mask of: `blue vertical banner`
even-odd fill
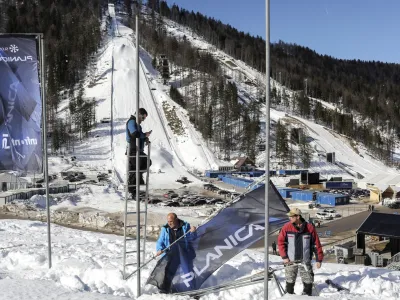
[[[38,55],[38,41],[37,36],[0,35],[0,136],[1,140],[0,155],[0,170],[13,170],[37,172],[42,170],[43,161],[41,125],[42,119],[42,104],[40,90],[39,73],[38,66],[39,62]]]

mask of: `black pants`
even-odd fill
[[[129,168],[129,169],[133,171],[136,170],[136,147],[131,147],[130,149]],[[147,168],[147,154],[142,151],[140,151],[139,155],[140,155],[139,159],[140,165],[139,169],[142,170],[146,170]],[[149,167],[152,165],[152,161],[150,159],[148,168]],[[140,172],[143,173],[145,172]]]
[[[129,164],[129,172],[130,170],[129,176],[129,180],[128,184],[131,185],[135,185],[136,183],[136,173],[131,171],[136,171],[136,152],[134,147],[131,147],[130,151]],[[142,151],[138,154],[140,155],[139,160],[139,169],[142,170],[146,170],[147,168],[147,155]],[[144,171],[140,172],[140,184],[144,184],[143,175]],[[129,191],[134,193],[135,189],[135,188],[130,186]],[[149,160],[149,167],[151,166],[152,162],[153,161]]]
[[[172,282],[178,270],[181,266],[183,274],[189,273],[189,272],[193,271],[193,260],[189,259],[181,261],[179,251],[176,252],[172,254],[173,253],[171,253],[168,258],[169,260],[165,269],[165,274],[163,282],[160,288],[160,290],[166,293],[174,293],[179,291],[180,290],[171,289]],[[191,287],[189,290],[193,289],[193,282],[190,283]]]
[[[170,292],[172,281],[180,265],[180,261],[179,252],[174,255],[169,255],[169,260],[165,269],[165,274],[161,290],[167,293],[171,293]]]

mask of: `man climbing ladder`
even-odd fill
[[[144,146],[149,143],[149,137],[152,131],[153,130],[143,133],[142,128],[140,124],[147,118],[148,114],[144,108],[139,108],[139,118],[137,121],[135,116],[131,115],[129,119],[126,124],[126,141],[130,144],[129,163],[129,178],[128,183],[130,186],[127,190],[132,194],[133,198],[135,193],[136,188],[132,185],[136,185],[136,173],[131,171],[136,171],[136,156],[137,152],[136,147],[136,139],[139,138],[140,140],[139,145],[140,145],[139,149],[140,161],[139,169],[144,170],[151,166],[152,163],[150,159],[149,166],[147,166],[147,158],[144,152]],[[143,177],[143,170],[140,174],[140,184],[145,184]]]

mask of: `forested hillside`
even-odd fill
[[[290,99],[286,89],[296,91],[291,111],[307,118],[312,118],[317,122],[332,128],[336,131],[365,144],[372,153],[389,163],[393,162],[392,151],[395,144],[393,138],[399,138],[400,120],[400,103],[397,98],[400,93],[400,65],[373,61],[343,60],[320,54],[306,47],[280,42],[271,44],[271,77],[285,87],[271,91],[272,105],[281,105],[286,108]],[[149,7],[158,12],[163,16],[188,27],[207,41],[230,55],[245,62],[260,71],[265,73],[265,41],[259,37],[253,37],[232,27],[212,18],[180,8],[176,5],[169,7],[165,1],[149,0]],[[337,110],[333,111],[322,106],[320,102],[310,99],[318,98],[336,105]]]
[[[170,96],[188,110],[192,122],[211,146],[219,152],[221,158],[230,159],[231,155],[242,154],[252,157],[256,156],[260,130],[259,121],[263,116],[260,109],[265,97],[265,90],[259,85],[256,100],[249,104],[238,101],[236,85],[227,79],[219,63],[210,53],[193,48],[185,38],[179,39],[167,34],[161,16],[186,26],[214,46],[232,56],[245,62],[261,72],[265,72],[265,41],[260,37],[253,37],[217,20],[180,8],[176,5],[169,7],[165,1],[149,0],[147,4],[151,14],[141,18],[141,45],[155,58],[160,54],[166,54],[170,62],[170,74],[186,79],[187,88],[178,90],[176,86],[171,86]],[[342,60],[318,54],[314,51],[305,47],[279,42],[271,45],[271,75],[281,86],[271,90],[272,105],[313,120],[366,145],[372,153],[389,164],[393,162],[393,150],[400,127],[400,105],[397,98],[400,93],[400,65],[354,60]],[[45,36],[47,95],[50,123],[55,134],[53,148],[68,141],[59,141],[58,136],[65,138],[71,133],[82,138],[94,124],[94,110],[88,99],[82,99],[82,81],[93,59],[92,55],[98,50],[103,37],[107,34],[107,29],[101,30],[101,22],[106,13],[107,0],[86,1],[82,0],[39,0],[35,1],[1,0],[0,5],[0,32],[43,32]],[[57,120],[56,116],[63,93],[70,102],[67,118]],[[115,3],[128,14],[126,21],[134,28],[132,16],[133,8],[130,0]],[[336,105],[336,110],[329,109],[311,98],[318,98]]]
[[[101,31],[101,19],[107,7],[107,1],[99,0],[64,0],[60,1],[44,0],[31,1],[3,0],[0,4],[0,32],[15,33],[44,33],[45,46],[47,85],[47,102],[50,130],[53,134],[53,150],[57,150],[61,143],[71,143],[72,133],[77,133],[77,138],[87,134],[90,129],[94,124],[94,103],[83,98],[82,80],[92,59],[91,55],[96,52],[105,33]],[[67,119],[57,119],[56,114],[63,96],[70,98],[70,105]]]
[[[174,75],[181,79],[177,84],[170,87],[170,97],[188,111],[190,119],[196,129],[200,131],[202,135],[213,149],[219,154],[219,158],[229,160],[235,155],[242,154],[255,159],[257,152],[257,143],[260,131],[259,121],[262,116],[260,102],[256,101],[250,104],[241,103],[238,99],[238,91],[237,86],[225,77],[219,62],[208,51],[200,51],[192,46],[185,36],[181,40],[167,34],[166,26],[159,14],[155,14],[153,9],[148,16],[141,18],[140,27],[140,39],[142,47],[152,54],[154,67],[156,63],[156,58],[161,54],[166,54],[170,63],[170,75]],[[127,22],[134,29],[134,18],[129,16]],[[265,95],[265,89],[260,86],[260,94]],[[182,90],[178,91],[177,86]]]

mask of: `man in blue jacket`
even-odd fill
[[[165,270],[164,280],[159,290],[164,293],[170,293],[172,281],[180,265],[184,273],[190,272],[192,268],[192,262],[196,255],[191,243],[192,240],[196,238],[196,227],[184,221],[179,219],[175,213],[169,213],[167,216],[167,224],[162,227],[160,235],[156,244],[157,256],[166,255],[168,260]],[[170,245],[183,236],[185,237],[170,247]]]
[[[148,114],[144,108],[139,108],[139,117],[138,122],[135,116],[132,115],[126,124],[126,139],[130,146],[129,171],[136,171],[136,139],[140,139],[139,142],[140,148],[139,146],[140,164],[139,169],[143,170],[147,169],[147,158],[144,152],[144,145],[149,142],[149,137],[152,131],[147,132],[143,134],[142,128],[140,124],[147,118]],[[136,176],[135,172],[129,174],[128,185],[136,185]],[[143,172],[140,172],[140,184],[144,184],[143,176]],[[136,189],[133,187],[129,187],[128,189],[130,193],[134,194]],[[151,166],[151,159],[150,164]]]

